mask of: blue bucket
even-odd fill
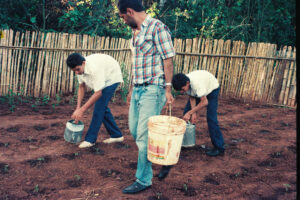
[[[83,122],[79,121],[77,124],[73,122],[75,121],[73,120],[69,120],[66,124],[66,126],[64,134],[64,139],[68,142],[75,144],[79,143],[81,140],[84,127],[84,126]]]

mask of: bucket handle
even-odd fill
[[[169,116],[171,116],[172,104],[170,102],[167,108],[166,106],[166,114],[167,116],[169,111]]]

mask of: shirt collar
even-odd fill
[[[144,27],[148,26],[149,22],[150,24],[151,19],[152,19],[150,15],[147,15],[147,16],[143,22],[142,25],[142,27]]]

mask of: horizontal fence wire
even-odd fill
[[[174,58],[174,72],[188,73],[195,70],[207,70],[216,76],[220,83],[221,90],[220,95],[226,97],[238,98],[253,101],[259,101],[283,106],[296,107],[296,47],[286,46],[279,48],[275,44],[263,43],[250,43],[246,45],[243,41],[219,40],[213,40],[199,37],[185,40],[175,38],[173,43],[177,54]],[[131,55],[130,40],[119,38],[114,38],[95,36],[60,33],[54,33],[32,32],[27,31],[23,33],[10,30],[3,30],[4,37],[0,41],[0,95],[6,95],[10,92],[22,92],[23,95],[38,97],[45,95],[53,97],[57,94],[65,94],[74,92],[76,88],[76,78],[73,73],[66,65],[66,57],[72,52],[80,52],[84,57],[93,53],[104,53],[113,56],[121,65],[124,78],[124,83],[131,84]]]

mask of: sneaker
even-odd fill
[[[115,138],[110,138],[103,141],[103,143],[107,143],[108,144],[116,142],[123,142],[124,141],[124,137],[122,136],[123,137]]]
[[[95,145],[94,143],[86,142],[88,141],[83,141],[79,146],[79,148],[87,148],[91,147]]]

